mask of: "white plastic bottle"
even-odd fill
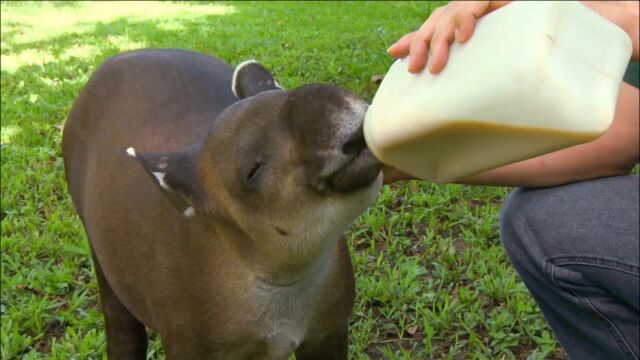
[[[469,175],[595,139],[606,131],[612,122],[621,81],[632,51],[631,40],[623,30],[576,1],[524,1],[514,2],[479,19],[473,35],[466,44],[451,44],[448,62],[441,74],[432,75],[427,69],[416,75],[407,72],[408,58],[396,61],[386,75],[365,117],[364,130],[367,145],[378,159],[416,177],[436,182],[450,182]]]

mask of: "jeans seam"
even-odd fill
[[[562,287],[557,280],[555,274],[555,269],[556,265],[554,263],[550,262],[545,262],[548,266],[547,274],[550,278],[555,286],[560,288]]]
[[[607,322],[607,326],[610,330],[619,346],[628,354],[633,358],[631,359],[638,360],[637,354],[635,354],[626,340],[622,335],[620,331],[610,319],[604,314],[597,310],[597,308],[590,302],[588,298],[580,297],[572,291],[573,294],[578,298],[583,300],[589,307],[595,313]]]
[[[558,266],[573,265],[582,265],[598,267],[624,272],[636,277],[640,275],[640,268],[634,265],[624,263],[614,260],[602,258],[585,256],[557,256],[546,259],[548,261]]]
[[[588,298],[580,296],[573,290],[565,289],[569,291],[575,298],[584,303],[599,317],[605,321],[610,333],[614,338],[619,347],[626,353],[631,355],[631,359],[638,360],[638,356],[633,351],[630,346],[617,327],[606,315],[597,310],[597,308],[590,302]],[[554,285],[564,290],[564,287],[560,285],[555,275],[555,270],[556,266],[563,266],[559,264],[556,264],[552,261],[545,261],[545,271]],[[588,263],[582,265],[593,265]],[[619,270],[621,269],[611,268],[614,270]]]

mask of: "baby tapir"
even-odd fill
[[[146,326],[159,332],[168,359],[285,359],[294,351],[297,359],[347,359],[347,325],[354,298],[354,279],[349,255],[341,234],[373,201],[381,185],[381,165],[366,148],[361,127],[367,104],[349,91],[330,85],[310,84],[290,90],[282,89],[266,68],[254,61],[242,63],[234,70],[221,60],[207,55],[178,50],[144,50],[120,54],[106,61],[93,75],[80,94],[66,122],[62,144],[68,187],[89,239],[105,315],[108,353],[110,359],[145,359],[147,344]]]

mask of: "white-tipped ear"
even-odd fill
[[[188,218],[195,216],[195,211],[193,207],[191,206],[190,206],[183,211],[183,215]]]
[[[202,196],[203,192],[199,186],[198,174],[195,168],[197,149],[193,148],[184,151],[163,153],[137,153],[134,148],[128,148],[126,152],[138,162],[148,174],[154,182],[176,207],[180,212],[184,212],[190,206],[194,207],[198,204],[202,204],[206,200]]]
[[[236,89],[238,80],[238,76],[242,69],[246,66],[250,64],[260,64],[255,60],[251,59],[242,62],[238,64],[234,71],[233,75],[232,84],[232,90],[235,96],[239,98],[241,98],[240,97]]]
[[[152,172],[152,173],[156,178],[158,182],[159,185],[163,188],[168,190],[169,188],[169,187],[165,181],[164,179],[166,175],[166,173],[162,172]]]
[[[130,156],[134,158],[138,157],[137,156],[135,149],[132,147],[130,147],[126,149],[126,153]]]
[[[255,95],[263,91],[281,89],[282,88],[268,70],[261,64],[255,60],[249,60],[241,63],[237,66],[234,72],[232,82],[232,90],[238,99],[243,99]]]

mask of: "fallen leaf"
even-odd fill
[[[24,284],[18,284],[14,287],[19,290],[23,290],[28,291],[34,293],[38,295],[45,295],[45,293],[43,290],[31,287],[31,286]]]
[[[412,326],[410,327],[406,330],[408,334],[412,335],[413,337],[416,333],[418,328],[418,326]]]

